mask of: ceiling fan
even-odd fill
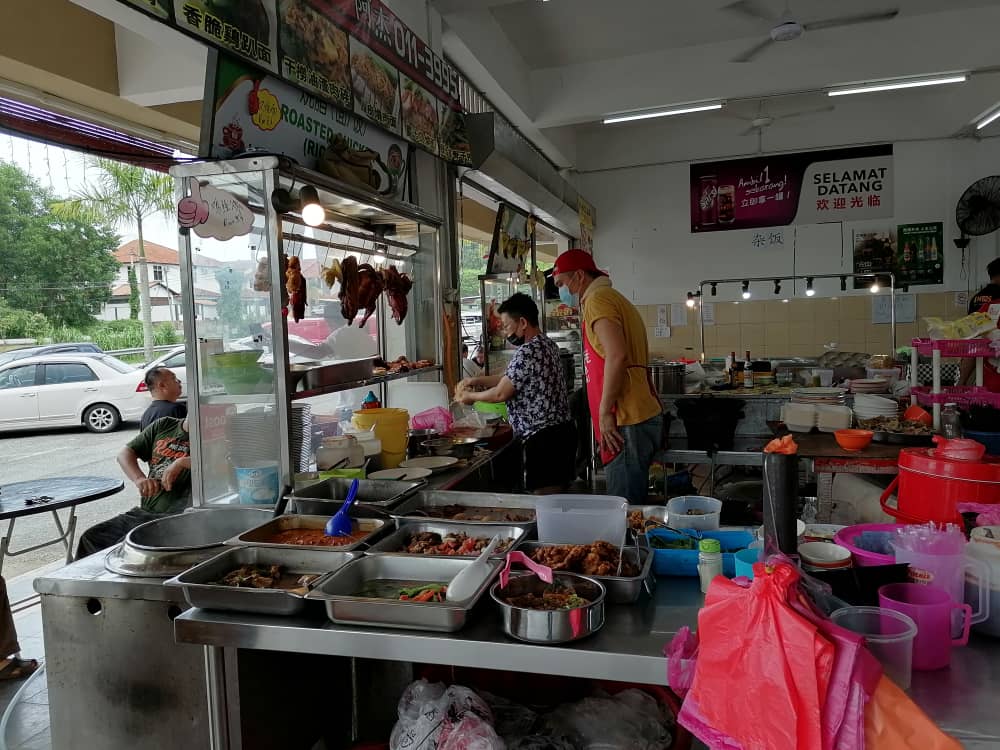
[[[774,43],[792,41],[801,37],[805,32],[857,25],[894,19],[899,13],[899,8],[889,10],[868,12],[831,18],[801,24],[792,14],[790,8],[787,4],[783,13],[777,18],[756,0],[737,0],[721,8],[759,21],[763,20],[773,24],[768,37],[741,54],[731,59],[732,62],[750,62]]]
[[[730,112],[723,112],[724,116],[743,121],[749,125],[738,135],[745,136],[757,133],[758,147],[758,152],[762,152],[762,145],[763,132],[777,121],[795,118],[832,111],[836,108],[832,105],[827,105],[779,114],[769,114],[767,110],[767,102],[764,98],[758,101],[757,112],[751,116],[741,115]]]

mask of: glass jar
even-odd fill
[[[956,439],[962,437],[962,430],[959,412],[956,403],[946,403],[942,409],[940,419],[940,428],[942,436],[948,439]]]
[[[699,544],[698,570],[702,593],[707,593],[710,583],[716,576],[723,575],[723,561],[720,541],[715,539],[702,539]]]

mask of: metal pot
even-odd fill
[[[473,457],[475,450],[477,444],[481,442],[479,438],[453,438],[449,455],[453,456],[460,459],[468,459]]]
[[[505,601],[506,597],[533,593],[542,593],[549,585],[532,574],[512,576],[505,590],[498,581],[491,589],[491,595],[501,608],[503,615],[503,625],[506,635],[525,642],[543,644],[565,643],[581,639],[596,632],[603,626],[605,619],[604,609],[606,594],[605,588],[598,580],[572,573],[558,572],[553,574],[554,580],[572,587],[578,595],[590,601],[588,605],[568,610],[534,610],[515,607]]]
[[[685,363],[669,362],[657,362],[649,364],[653,382],[658,394],[685,394],[685,381],[686,367]]]
[[[422,445],[424,441],[438,436],[438,431],[434,429],[412,429],[408,431],[407,452],[407,457],[412,458],[420,455]]]

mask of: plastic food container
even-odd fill
[[[868,649],[881,662],[885,674],[904,690],[909,688],[911,680],[913,644],[917,631],[917,626],[911,618],[899,612],[879,607],[846,607],[832,613],[831,620],[836,624],[860,635],[864,636]]]
[[[978,527],[972,531],[969,544],[965,546],[965,554],[967,558],[981,562],[989,568],[989,615],[986,620],[972,626],[976,631],[1000,638],[1000,540],[1000,527],[992,526],[990,527]],[[975,570],[968,570],[965,579],[965,601],[974,600],[981,584],[980,577]],[[993,533],[993,538],[987,537],[987,533]]]
[[[653,546],[652,541],[655,537],[667,541],[674,541],[687,536],[716,539],[720,541],[723,560],[723,574],[728,577],[735,576],[735,552],[749,547],[754,541],[753,529],[735,528],[701,532],[692,531],[687,534],[666,529],[655,529],[646,534],[653,549],[654,558],[653,569],[656,576],[698,577],[698,558],[697,541],[692,549],[664,549]]]
[[[865,533],[882,533],[887,534],[889,539],[894,537],[899,524],[859,524],[840,529],[834,536],[835,543],[849,550],[856,565],[860,567],[890,565],[895,564],[895,555],[872,552],[857,546],[857,540]]]
[[[618,545],[622,544],[626,534],[628,501],[624,498],[603,496],[562,494],[541,496],[536,500],[536,517],[539,540],[546,543],[587,544],[600,540]]]
[[[683,496],[670,499],[667,503],[668,525],[674,528],[687,528],[701,530],[715,530],[719,528],[722,505],[721,501],[713,498],[698,496]],[[699,511],[696,513],[689,513],[689,511]]]
[[[956,504],[966,502],[975,503],[1000,504],[1000,457],[986,456],[980,461],[953,460],[941,455],[938,449],[904,448],[899,455],[899,473],[880,498],[881,506],[885,512],[905,523],[963,523]],[[891,507],[886,503],[898,486],[897,507]]]

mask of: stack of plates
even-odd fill
[[[853,418],[853,413],[851,409],[845,406],[820,405],[815,407],[817,414],[817,426],[820,432],[831,433],[841,429],[847,429],[851,427]]]
[[[875,394],[888,393],[890,386],[890,380],[881,378],[874,378],[870,379],[859,379],[850,381],[850,392],[857,394]]]
[[[276,414],[273,409],[257,408],[229,416],[226,423],[227,438],[230,446],[230,454],[233,465],[238,467],[251,466],[263,461],[274,461],[278,455],[278,434]]]
[[[867,420],[880,417],[895,418],[899,416],[899,406],[897,402],[891,399],[879,396],[859,394],[854,397],[854,413],[859,420]]]
[[[312,432],[313,422],[311,410],[311,406],[306,404],[292,404],[290,433],[292,450],[291,455],[294,472],[308,471],[313,459],[313,451]]]
[[[782,420],[790,431],[804,433],[810,432],[817,422],[817,410],[815,406],[811,404],[803,404],[790,402],[783,405],[781,415]]]
[[[811,388],[800,388],[793,390],[791,399],[792,403],[818,405],[822,404],[831,405],[844,405],[846,392],[843,388],[823,387],[813,387]]]

